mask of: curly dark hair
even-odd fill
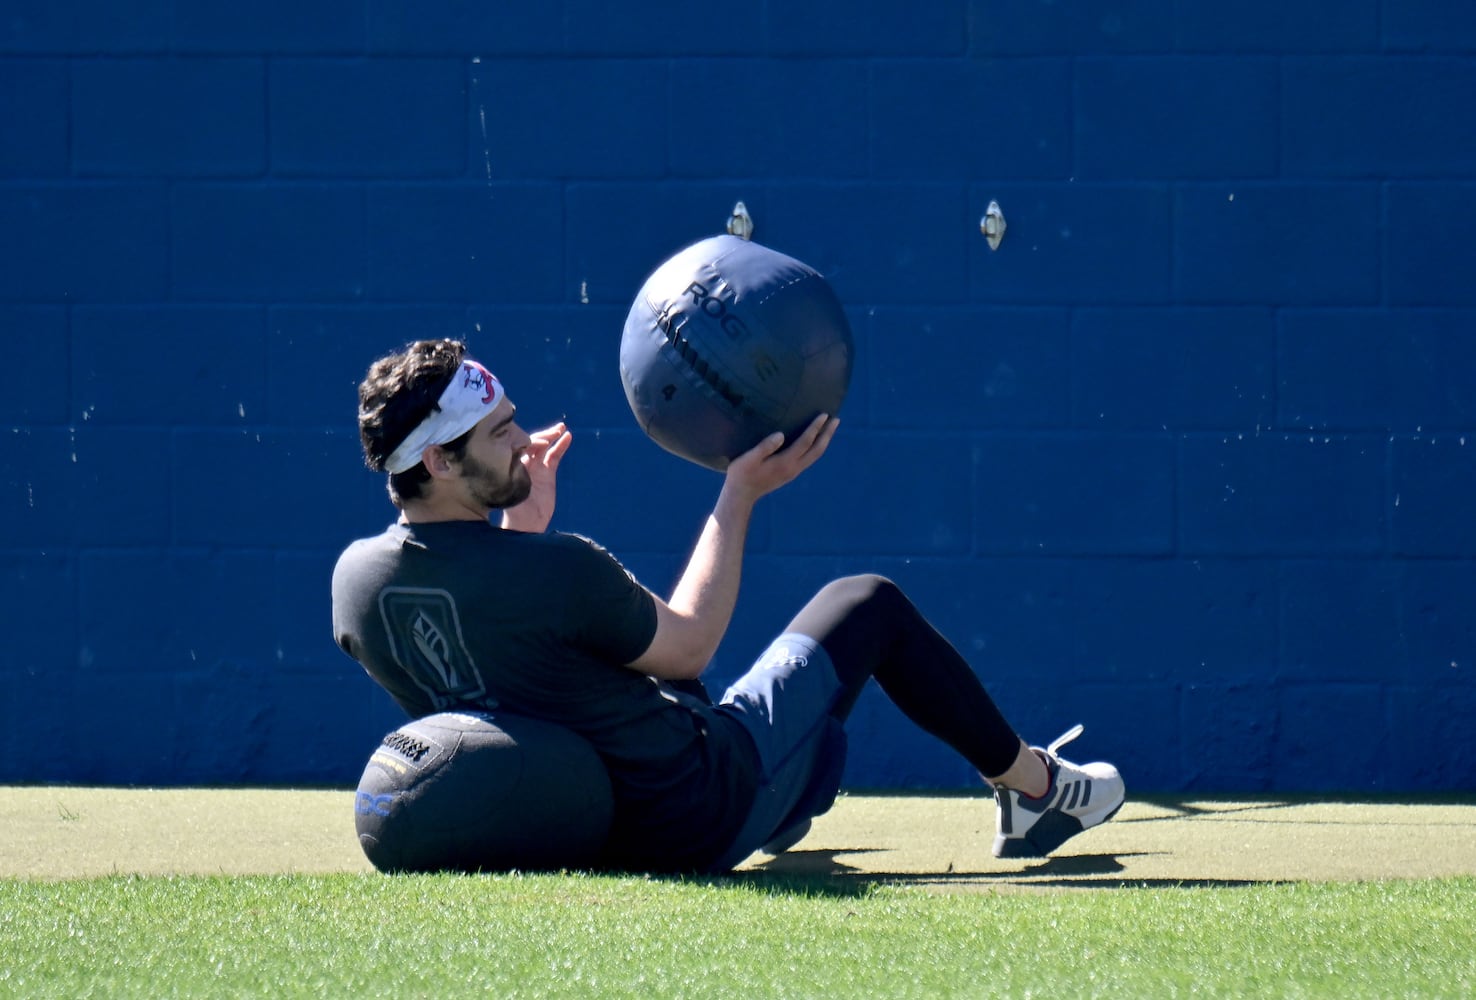
[[[423,420],[439,408],[439,397],[459,369],[466,352],[466,344],[456,339],[415,341],[401,351],[380,358],[373,363],[359,387],[358,425],[366,463],[374,471],[385,471],[385,463],[393,452]],[[431,477],[422,463],[389,477],[388,489],[391,500],[399,507],[404,501],[419,498]],[[461,455],[470,437],[469,432],[442,446],[454,455]]]

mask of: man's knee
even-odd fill
[[[853,606],[872,605],[890,605],[900,602],[906,603],[907,599],[897,584],[887,577],[872,572],[843,577],[832,581],[822,588],[817,597],[824,596],[837,602]]]

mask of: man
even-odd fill
[[[401,518],[380,535],[355,542],[340,557],[333,577],[333,617],[336,640],[412,717],[453,708],[500,710],[566,725],[590,741],[610,771],[615,811],[605,858],[613,868],[650,871],[726,871],[766,844],[774,852],[794,842],[834,799],[844,755],[843,721],[871,677],[910,719],[963,754],[996,791],[998,857],[1043,857],[1073,835],[1112,817],[1125,799],[1122,779],[1110,764],[1073,765],[1055,754],[1080,726],[1047,749],[1030,748],[1006,722],[970,667],[889,579],[868,575],[836,580],[822,589],[717,704],[710,702],[698,678],[719,645],[735,607],[750,516],[760,498],[792,481],[826,452],[839,421],[821,414],[790,443],[777,433],[733,461],[679,582],[665,601],[647,590],[592,540],[547,529],[555,506],[557,470],[573,439],[563,423],[529,435],[515,421],[515,407],[499,382],[456,341],[420,341],[375,362],[360,387],[359,426],[367,463],[384,473]]]

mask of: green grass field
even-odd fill
[[[1476,879],[1136,889],[1068,893],[940,894],[874,884],[839,894],[824,884],[767,880],[677,881],[558,875],[484,877],[333,875],[329,876],[121,877],[70,882],[0,882],[1,994],[19,997],[299,996],[304,997],[1079,997],[1468,997],[1476,986],[1476,931],[1471,918]]]
[[[385,876],[370,871],[353,840],[348,792],[30,789],[0,790],[0,997],[795,997],[1469,997],[1476,993],[1476,807],[1468,799],[1415,804],[1261,800],[1229,802],[1130,802],[1118,819],[1079,838],[1050,861],[1002,862],[989,856],[987,804],[961,796],[845,796],[795,851],[778,859],[756,858],[732,878],[683,880],[583,875]]]

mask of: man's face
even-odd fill
[[[463,483],[472,501],[490,509],[504,509],[515,506],[527,498],[531,489],[531,479],[521,460],[531,438],[513,420],[516,408],[505,396],[493,411],[474,427],[459,466]]]

